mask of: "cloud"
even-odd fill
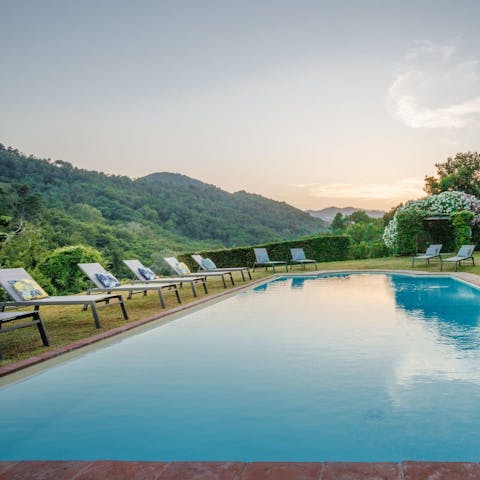
[[[408,50],[401,65],[398,69],[395,79],[388,91],[389,107],[392,114],[406,125],[412,128],[443,128],[458,129],[477,122],[480,118],[480,62],[475,59],[465,59],[460,56],[455,46],[449,45],[437,45],[431,42],[424,42]]]
[[[318,183],[300,184],[295,184],[294,186],[306,190],[307,195],[313,197],[334,199],[359,199],[388,200],[392,199],[399,200],[405,200],[413,198],[417,198],[425,195],[423,191],[424,181],[416,178],[406,178],[387,184],[364,184],[342,183],[322,184]]]

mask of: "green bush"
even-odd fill
[[[373,242],[360,241],[356,243],[352,243],[349,250],[349,257],[353,259],[357,259],[376,258],[385,257],[390,255],[389,249],[386,246],[383,241]]]
[[[369,244],[369,247],[368,258],[380,258],[389,256],[391,253],[390,251],[383,241],[380,241]]]
[[[350,237],[346,235],[321,235],[288,241],[265,244],[254,246],[256,247],[265,247],[268,251],[271,260],[291,260],[290,248],[303,248],[307,258],[311,258],[320,262],[327,261],[345,260],[349,258]],[[195,252],[212,259],[218,267],[252,266],[255,260],[253,250],[253,246],[227,249]],[[197,266],[190,257],[190,253],[186,253],[178,256],[179,260],[185,262],[193,271],[197,270]]]
[[[361,259],[368,258],[369,256],[369,246],[367,242],[365,241],[361,241],[351,245],[349,251],[349,256],[354,259]]]
[[[411,209],[407,211],[397,211],[396,217],[398,225],[397,254],[402,255],[408,255],[416,253],[418,249],[417,243],[418,237],[423,231],[423,222],[424,212]]]
[[[470,244],[472,240],[472,230],[471,226],[474,218],[474,213],[470,211],[464,210],[463,211],[455,212],[450,215],[450,219],[454,229],[454,232],[456,248],[459,249],[462,245],[466,244]]]
[[[103,263],[104,259],[100,252],[91,247],[80,245],[74,245],[56,249],[42,262],[38,266],[34,273],[35,278],[43,285],[50,294],[65,294],[78,293],[85,290],[91,286],[90,282],[84,274],[77,266],[78,263],[89,263],[94,262]]]

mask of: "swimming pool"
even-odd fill
[[[345,274],[310,277],[283,277],[185,315],[168,324],[135,335],[83,355],[0,389],[0,459],[65,459],[307,461],[337,460],[350,461],[397,461],[405,459],[478,461],[480,456],[480,301],[479,289],[449,277],[432,277],[391,274]]]

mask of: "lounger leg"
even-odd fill
[[[285,264],[286,272],[288,272],[288,264],[287,263]]]
[[[472,266],[475,266],[474,256],[473,258],[472,256]]]
[[[125,320],[128,320],[128,315],[125,304],[124,303],[122,296],[119,296],[118,298],[119,302],[122,312],[123,316]]]
[[[33,318],[38,322],[37,325],[38,330],[44,346],[49,346],[49,342],[48,338],[42,319],[38,310],[34,312]]]
[[[163,295],[161,287],[160,289],[159,287],[158,292],[160,303],[162,308],[165,308],[165,304]]]
[[[235,285],[233,277],[233,275],[230,271],[229,276],[230,274],[230,279],[233,287]]]
[[[194,281],[192,281],[191,284],[192,293],[195,298],[197,297],[196,288],[195,289]]]
[[[175,287],[175,292],[178,303],[180,304],[182,303],[181,300],[179,292],[177,287],[175,285],[174,289]]]
[[[223,273],[221,276],[224,288],[228,288],[227,287],[225,279],[225,275]]]
[[[249,276],[250,281],[252,278],[251,272],[249,268],[247,268],[247,272]]]
[[[207,281],[206,277],[202,279],[202,282],[205,294],[208,294]]]
[[[93,317],[96,328],[100,330],[101,326],[99,319],[98,314],[95,303],[93,301],[90,305],[92,312]]]
[[[242,277],[242,281],[243,281],[247,280],[245,279],[245,275],[243,270],[240,270],[241,275]]]

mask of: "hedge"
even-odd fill
[[[345,235],[323,235],[294,240],[244,247],[207,251],[193,252],[212,259],[218,267],[252,266],[255,260],[253,248],[260,247],[266,248],[269,254],[270,260],[291,260],[290,248],[303,248],[307,258],[311,258],[320,262],[327,261],[345,260],[349,258],[349,250],[351,241],[349,236]],[[185,262],[194,272],[199,268],[190,256],[190,252],[178,256],[179,260]]]

